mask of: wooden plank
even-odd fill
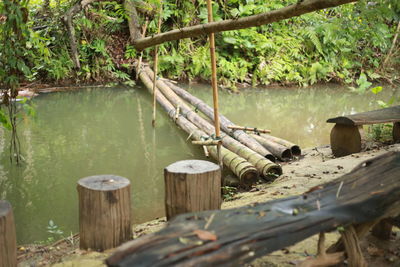
[[[107,265],[112,266],[230,266],[250,262],[256,258],[291,245],[320,232],[335,230],[337,227],[363,223],[400,214],[400,152],[390,152],[362,163],[351,172],[331,182],[313,188],[301,195],[247,206],[234,209],[218,211],[208,211],[181,215],[169,223],[167,227],[156,233],[129,242],[118,248],[112,256],[107,259]]]
[[[344,116],[340,116],[335,118],[331,118],[326,121],[329,123],[335,123],[345,125],[350,125],[355,126],[359,125],[372,124],[384,123],[393,122],[400,122],[400,105],[393,107],[365,112]]]

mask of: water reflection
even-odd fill
[[[188,145],[186,140],[187,135],[176,127],[163,111],[158,110],[156,131],[151,125],[151,96],[144,90],[140,88],[133,90],[115,89],[99,89],[41,95],[33,100],[37,111],[37,118],[25,117],[19,127],[19,133],[26,163],[21,167],[12,166],[9,161],[7,132],[0,128],[0,198],[9,200],[13,205],[16,219],[18,242],[21,244],[45,239],[51,235],[45,231],[49,220],[53,220],[67,236],[78,231],[78,211],[76,185],[77,180],[83,177],[98,174],[113,174],[126,177],[131,180],[132,188],[133,217],[135,222],[142,222],[164,215],[163,168],[177,160],[190,159],[204,159],[201,148]],[[220,112],[239,125],[271,129],[275,135],[307,147],[329,143],[329,133],[332,126],[324,122],[330,117],[377,108],[375,95],[356,95],[340,88],[332,88],[327,86],[302,90],[284,89],[254,90],[235,95],[222,91],[220,95]],[[189,91],[211,104],[212,98],[210,86],[191,86]],[[399,94],[395,91],[385,89],[384,94],[379,95],[379,99],[388,100],[392,94]]]

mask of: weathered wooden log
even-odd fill
[[[393,141],[396,143],[400,142],[400,122],[395,122],[393,125],[392,136],[393,134]]]
[[[219,119],[220,117],[221,128],[224,132],[229,134],[236,139],[254,151],[267,158],[272,161],[275,161],[274,157],[270,151],[265,148],[255,140],[242,130],[233,130],[228,127],[235,124],[224,116],[220,114]],[[165,82],[175,93],[194,106],[212,120],[213,120],[214,116],[214,110],[201,100],[196,97],[191,95],[185,90],[169,82]]]
[[[364,139],[364,134],[362,126],[353,126],[349,125],[335,124],[331,131],[330,136],[330,140],[332,152],[336,157],[346,156],[347,155],[360,152],[362,148],[362,143]]]
[[[0,267],[17,267],[17,256],[16,237],[16,233],[12,208],[11,204],[7,201],[3,200],[0,200]]]
[[[112,175],[98,175],[84,178],[79,180],[77,188],[79,199],[79,216],[80,238],[80,249],[90,249],[100,251],[116,247],[125,242],[131,239],[132,235],[131,222],[131,204],[130,181],[123,177]]]
[[[159,232],[129,242],[118,248],[112,256],[106,261],[109,266],[133,266],[140,263],[141,266],[218,266],[239,265],[253,260],[258,257],[293,244],[317,233],[335,230],[339,226],[346,226],[366,223],[400,214],[400,152],[390,152],[380,156],[366,161],[347,174],[328,183],[324,184],[301,195],[247,206],[228,210],[202,212],[178,216]]]
[[[260,174],[268,181],[272,181],[282,174],[282,170],[280,166],[274,163],[260,155],[241,143],[227,135],[222,135],[221,139],[224,146],[233,152],[244,158],[256,167]],[[157,81],[157,85],[160,90],[171,103],[176,106],[180,106],[184,116],[199,128],[200,128],[210,135],[214,134],[214,128],[211,124],[201,117],[195,112],[190,109],[171,89],[171,88],[161,81]],[[151,77],[152,72],[146,69],[146,74],[140,76],[142,81],[145,79],[151,79],[152,75]],[[151,83],[151,80],[147,83]]]
[[[273,142],[284,146],[290,149],[293,156],[300,156],[301,154],[301,148],[297,145],[288,141],[271,135],[265,134],[260,134],[260,138],[261,137],[271,142]]]
[[[262,137],[261,136],[256,134],[252,134],[251,136],[262,145],[272,152],[274,156],[275,156],[281,160],[285,161],[289,160],[293,157],[290,148],[287,147]]]
[[[220,209],[222,200],[221,197],[221,171],[218,165],[204,160],[184,160],[173,163],[164,169],[165,193],[165,201],[166,217],[169,220],[177,215],[185,213]]]
[[[226,166],[239,178],[242,185],[248,186],[254,184],[258,179],[258,173],[255,167],[245,159],[232,152],[225,148],[221,149],[222,160],[225,166]],[[169,102],[163,94],[157,94],[157,100],[158,102],[168,114],[170,118],[174,120],[176,124],[189,134],[192,140],[196,140],[200,141],[204,137],[208,135],[200,130],[192,123],[183,116],[181,115],[176,116],[176,110],[173,105]],[[141,80],[147,89],[152,93],[152,82],[148,75],[144,72],[140,72],[139,75]],[[218,156],[217,149],[211,145],[208,149],[212,157],[216,160],[218,160]]]

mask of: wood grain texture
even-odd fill
[[[349,173],[330,182],[311,189],[301,195],[255,204],[233,209],[208,211],[177,216],[161,231],[127,243],[122,247],[117,249],[113,255],[107,259],[107,265],[112,266],[134,266],[138,264],[145,266],[237,266],[253,260],[258,257],[294,244],[317,233],[335,230],[340,226],[359,225],[367,227],[356,228],[357,236],[361,236],[380,219],[390,217],[395,217],[400,214],[400,152],[390,152],[381,156],[365,161]],[[199,229],[205,229],[215,235],[218,240],[212,241],[201,240],[194,232]],[[185,237],[184,243],[180,238]]]
[[[130,181],[123,177],[112,175],[99,175],[84,178],[78,181],[79,209],[80,245],[80,249],[90,249],[100,251],[115,247],[131,239],[132,235],[131,224],[131,204]]]
[[[17,267],[17,256],[16,237],[16,233],[12,208],[10,203],[4,200],[0,200],[0,267]]]
[[[165,203],[167,220],[169,220],[177,215],[185,213],[219,209],[222,201],[221,196],[221,174],[219,166],[211,162],[200,160],[185,160],[183,161],[179,161],[168,166],[164,169],[165,191]]]
[[[336,124],[331,130],[330,137],[330,141],[332,152],[336,157],[346,156],[347,155],[360,152],[362,148],[362,142],[364,138],[363,135],[363,131],[361,127],[348,125]]]
[[[395,122],[393,125],[392,135],[393,137],[393,141],[396,143],[400,142],[400,122]]]
[[[351,115],[335,117],[336,118],[331,118],[326,121],[329,123],[335,123],[345,125],[353,126],[371,124],[375,124],[391,122],[400,122],[400,105],[392,107],[376,110],[364,112]]]

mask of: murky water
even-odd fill
[[[36,118],[24,117],[19,126],[19,134],[26,163],[19,167],[12,166],[9,161],[7,137],[8,133],[0,128],[0,199],[7,199],[12,203],[14,210],[19,244],[45,240],[50,236],[60,238],[49,233],[47,227],[49,220],[53,220],[63,232],[65,237],[78,231],[78,209],[76,183],[80,178],[98,174],[114,174],[126,177],[132,182],[133,219],[137,223],[153,219],[164,215],[164,207],[163,168],[176,161],[186,159],[204,159],[201,149],[186,143],[187,134],[177,128],[160,108],[158,113],[156,131],[151,127],[151,99],[146,90],[139,88],[129,90],[120,88],[108,89],[86,89],[75,92],[66,92],[41,95],[33,100],[37,113]],[[239,125],[271,129],[275,135],[307,147],[329,143],[329,132],[332,125],[325,123],[326,119],[333,116],[377,108],[376,99],[386,100],[399,93],[388,88],[376,98],[373,94],[356,95],[340,88],[326,86],[316,88],[296,90],[290,89],[247,90],[241,94],[220,93],[220,112]],[[201,86],[191,86],[190,91],[207,102],[212,103],[210,87]]]

